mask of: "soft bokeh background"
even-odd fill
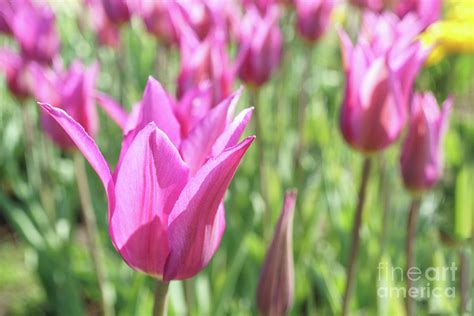
[[[296,296],[291,315],[331,315],[340,313],[351,228],[362,158],[344,143],[339,131],[338,118],[344,80],[337,36],[333,22],[324,38],[313,47],[304,43],[295,35],[293,13],[285,13],[280,23],[284,36],[284,59],[279,71],[270,83],[264,87],[257,104],[249,104],[249,91],[244,91],[238,107],[258,106],[262,115],[265,148],[272,224],[277,220],[285,188],[296,187],[299,191],[294,227],[294,250],[296,273]],[[43,185],[38,188],[27,181],[26,171],[30,162],[25,160],[25,141],[21,110],[14,98],[9,95],[2,76],[0,87],[0,315],[52,315],[97,314],[100,298],[85,240],[83,220],[80,215],[73,163],[70,153],[61,152],[37,129],[34,134]],[[447,266],[454,261],[459,268],[461,256],[471,259],[474,196],[474,56],[469,53],[452,54],[448,52],[425,67],[416,84],[418,90],[432,90],[440,102],[451,93],[456,99],[445,143],[445,171],[442,181],[423,201],[417,236],[417,264],[422,270],[434,266]],[[255,298],[256,283],[267,245],[262,239],[263,227],[263,201],[259,192],[256,148],[251,148],[239,169],[226,196],[227,228],[220,248],[207,268],[194,279],[186,282],[172,282],[170,293],[170,315],[256,315]],[[159,79],[169,91],[174,92],[179,60],[177,50],[167,50],[146,33],[140,21],[133,19],[131,24],[121,30],[123,42],[119,53],[111,49],[96,47],[92,30],[78,24],[78,17],[84,14],[82,5],[76,0],[50,2],[56,14],[62,44],[61,55],[67,65],[76,57],[89,64],[98,59],[101,66],[98,88],[121,100],[129,107],[140,98],[149,74]],[[407,211],[411,199],[402,187],[398,164],[400,147],[397,143],[377,158],[370,182],[361,235],[361,249],[354,301],[364,315],[403,315],[403,300],[376,298],[378,279],[377,265],[382,261],[397,267],[405,267],[404,250]],[[97,176],[88,165],[89,182],[105,252],[110,281],[109,298],[114,301],[118,315],[148,315],[153,303],[153,280],[130,269],[115,251],[107,235],[105,194]],[[97,141],[107,160],[114,165],[120,147],[121,131],[100,109],[101,126]],[[420,313],[457,314],[460,295],[455,298],[425,299],[419,303]],[[352,35],[358,18],[354,10],[338,6],[334,20],[345,24]],[[300,102],[305,104],[303,138],[298,137],[298,110]],[[33,101],[28,101],[28,111],[36,123],[39,110]],[[301,145],[301,165],[295,163],[294,154]],[[1,46],[14,46],[13,41],[0,37]],[[457,286],[461,276],[458,272],[455,284],[444,283],[438,286]],[[231,47],[231,56],[235,56],[235,47]]]

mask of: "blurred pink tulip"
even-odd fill
[[[129,21],[131,17],[131,11],[127,2],[127,0],[101,0],[104,11],[108,18],[112,23],[116,25],[120,25]]]
[[[210,83],[212,91],[212,104],[216,105],[230,94],[235,75],[229,61],[225,46],[224,38],[211,34],[202,42],[196,39],[188,39],[183,35],[181,42],[181,61],[180,70],[177,81],[177,96],[180,100],[188,91],[198,88],[198,90],[200,85]]]
[[[442,162],[441,143],[448,124],[448,119],[452,104],[452,97],[444,102],[442,111],[441,112],[435,98],[430,92],[424,94],[415,94],[413,101],[408,133],[404,142],[400,159],[401,171],[405,187],[410,191],[414,193],[420,193],[433,187],[440,178],[442,171]]]
[[[274,71],[277,69],[280,63],[282,52],[282,36],[278,25],[279,9],[275,6],[271,6],[262,17],[255,7],[250,7],[247,11],[243,19],[240,28],[239,41],[239,50],[237,60],[237,68],[240,79],[247,84],[255,86],[260,86],[269,80]]]
[[[200,40],[204,40],[209,33],[215,22],[213,21],[214,17],[211,8],[208,4],[206,0],[190,0],[183,3],[177,2],[178,6],[182,11],[184,15],[186,20],[189,24]]]
[[[271,244],[267,251],[264,264],[262,268],[258,284],[257,293],[257,306],[259,311],[262,315],[283,316],[287,314],[292,307],[294,295],[294,273],[293,244],[292,239],[294,210],[296,201],[296,191],[288,191],[285,195],[283,206],[274,234]]]
[[[142,18],[148,32],[167,45],[178,45],[179,41],[179,33],[175,22],[174,21],[175,10],[177,5],[173,0],[160,0],[154,1],[138,0],[137,8],[137,13]]]
[[[86,70],[80,62],[75,61],[66,72],[46,70],[38,66],[32,66],[32,72],[36,82],[33,92],[37,100],[41,102],[47,102],[65,111],[79,123],[88,134],[95,136],[98,128],[98,120],[94,94],[98,69],[96,64]],[[42,127],[48,136],[60,147],[66,150],[75,148],[74,142],[54,119],[46,113],[42,111],[41,118]]]
[[[0,73],[4,74],[6,78],[7,87],[11,93],[20,100],[24,100],[31,95],[31,88],[30,90],[31,83],[29,79],[29,74],[27,62],[19,55],[7,49],[2,48],[0,51]]]
[[[102,5],[101,0],[84,0],[85,4],[87,4],[92,27],[95,32],[97,36],[98,43],[101,45],[115,48],[119,47],[120,39],[119,29],[109,19]]]
[[[431,24],[439,19],[441,13],[442,5],[442,0],[395,0],[396,4],[395,3],[394,11],[399,17],[403,17],[411,13],[415,15],[421,22],[425,28]]]
[[[0,3],[0,32],[9,35],[13,35],[12,26],[13,19],[15,14],[19,8],[23,7],[27,7],[32,8],[33,6],[30,0],[2,0]]]
[[[384,0],[350,0],[349,2],[353,5],[358,7],[364,10],[368,10],[376,12],[380,12],[383,10],[384,6]]]
[[[60,44],[55,25],[55,17],[51,9],[43,5],[23,5],[17,8],[11,20],[11,28],[14,36],[21,48],[22,55],[26,58],[41,63],[48,64],[52,63],[53,59],[58,53]]]
[[[375,57],[371,53],[370,49],[365,42],[360,42],[353,48],[349,39],[344,32],[340,31],[342,50],[346,74],[345,94],[341,110],[341,130],[346,141],[356,149],[366,154],[383,150],[397,139],[406,121],[407,106],[402,101],[402,93],[400,85],[400,80],[390,66],[387,54]]]
[[[223,204],[224,194],[243,156],[255,137],[249,137],[238,143],[251,114],[251,109],[245,110],[231,124],[225,125],[234,106],[236,95],[214,108],[185,139],[181,139],[179,123],[173,113],[173,107],[169,97],[158,82],[150,78],[136,113],[123,123],[131,128],[124,137],[121,153],[115,170],[112,175],[107,163],[94,142],[79,124],[61,109],[45,104],[40,104],[64,129],[82,152],[99,176],[107,193],[109,209],[108,213],[109,233],[115,247],[127,264],[136,270],[166,280],[191,278],[206,266],[219,246],[225,226],[225,214]]]
[[[296,21],[299,34],[305,39],[310,42],[317,41],[325,32],[329,23],[331,13],[335,4],[335,0],[295,0],[297,19]]]

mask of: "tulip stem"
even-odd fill
[[[408,216],[407,228],[406,249],[407,266],[406,270],[407,278],[406,277],[407,285],[407,293],[410,293],[413,286],[413,282],[412,278],[408,276],[408,273],[415,264],[414,251],[416,232],[417,221],[420,204],[420,198],[413,198],[411,204]],[[407,316],[411,316],[415,315],[416,303],[410,295],[406,295],[406,300]]]
[[[259,164],[259,173],[260,179],[259,179],[261,195],[264,203],[263,222],[263,234],[265,238],[269,236],[271,224],[271,217],[269,205],[266,171],[265,160],[265,154],[264,152],[265,148],[261,117],[260,112],[259,96],[259,92],[258,88],[251,90],[251,105],[254,106],[254,113],[253,113],[255,120],[254,119],[256,137],[255,141],[257,146],[257,152]]]
[[[343,309],[342,314],[343,316],[348,315],[349,307],[353,292],[355,278],[357,258],[358,256],[360,241],[360,229],[362,221],[362,215],[365,202],[367,186],[372,162],[370,157],[365,157],[363,164],[362,176],[359,189],[358,201],[354,218],[351,239],[351,244],[349,260],[347,268],[347,275],[345,291],[343,299]]]
[[[463,244],[459,250],[460,272],[459,284],[460,288],[460,293],[461,297],[459,314],[462,315],[467,314],[469,310],[470,286],[470,260],[471,256],[469,254],[469,250]]]
[[[161,280],[157,280],[156,282],[155,295],[155,300],[153,310],[153,316],[163,316],[167,315],[167,298],[168,294],[169,282],[166,282]]]
[[[103,315],[108,316],[114,315],[113,303],[108,299],[107,290],[108,283],[106,279],[105,267],[102,252],[99,243],[98,232],[95,214],[92,203],[83,157],[76,151],[73,156],[77,183],[82,213],[85,223],[87,243],[93,263],[96,276],[100,290]]]

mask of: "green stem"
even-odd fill
[[[407,293],[410,293],[411,289],[413,286],[413,282],[412,278],[408,276],[410,269],[415,266],[415,260],[414,253],[417,221],[420,204],[420,199],[414,197],[412,200],[408,216],[407,228],[406,249],[407,266],[406,270],[407,278],[406,277],[407,285]],[[406,302],[407,316],[412,316],[416,315],[416,302],[410,295],[406,295]]]
[[[108,291],[108,283],[106,279],[105,267],[103,255],[101,248],[99,244],[98,232],[95,214],[93,207],[83,158],[80,153],[76,151],[74,154],[74,161],[77,183],[83,216],[85,221],[86,235],[88,246],[93,263],[96,276],[99,286],[101,294],[101,301],[104,316],[113,316],[114,314],[113,304],[107,295]]]
[[[155,300],[153,310],[153,316],[163,316],[167,315],[167,298],[168,294],[169,282],[166,282],[161,280],[157,280],[156,284],[155,293]]]
[[[359,189],[358,201],[355,214],[352,231],[351,240],[351,244],[349,260],[347,268],[347,277],[345,291],[343,299],[343,309],[342,314],[343,316],[348,315],[349,308],[353,292],[355,278],[357,259],[359,251],[360,241],[360,229],[362,221],[363,208],[365,203],[367,186],[371,167],[371,157],[365,157],[363,164],[363,168],[361,181]]]
[[[459,249],[460,273],[459,278],[460,294],[461,298],[460,305],[460,311],[459,309],[460,315],[467,314],[469,310],[470,288],[471,277],[470,274],[470,270],[471,264],[470,266],[471,257],[469,254],[469,249],[463,245]]]
[[[269,201],[268,194],[267,179],[265,157],[265,147],[261,116],[259,111],[261,111],[259,101],[259,92],[258,88],[251,90],[251,105],[254,106],[254,119],[256,139],[255,140],[257,148],[257,152],[259,165],[259,179],[260,189],[262,197],[264,203],[263,224],[263,234],[265,238],[269,236],[271,224],[271,214],[269,208]]]

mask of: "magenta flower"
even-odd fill
[[[237,63],[239,78],[246,83],[255,86],[260,86],[269,80],[274,71],[276,70],[280,63],[282,52],[282,38],[278,23],[279,11],[276,6],[272,6],[262,17],[255,7],[250,7],[247,11],[240,26],[238,59]]]
[[[442,0],[397,0],[394,8],[394,12],[400,17],[403,17],[409,14],[414,14],[421,22],[424,27],[427,27],[431,24],[439,19],[441,13],[442,5]]]
[[[29,71],[27,63],[21,56],[7,49],[2,48],[0,51],[0,73],[4,73],[6,80],[7,86],[10,92],[16,97],[20,100],[23,100],[30,96],[31,92],[30,86],[31,84],[29,76]]]
[[[255,137],[249,137],[238,143],[240,137],[251,116],[252,109],[246,109],[229,124],[238,94],[227,99],[215,108],[185,137],[181,135],[179,123],[174,114],[171,100],[158,82],[150,78],[141,101],[135,111],[129,116],[111,104],[102,105],[117,119],[126,133],[123,140],[121,153],[115,171],[111,174],[107,163],[93,141],[76,121],[60,109],[45,104],[41,105],[67,132],[98,174],[107,192],[109,209],[108,213],[109,233],[113,244],[127,264],[134,269],[167,280],[191,278],[206,266],[219,246],[225,226],[225,214],[223,203],[224,194],[243,156]]]
[[[137,10],[138,15],[142,18],[148,32],[167,45],[178,45],[179,41],[179,32],[174,20],[174,16],[177,9],[177,4],[173,1],[169,0],[157,1],[138,1]]]
[[[215,105],[230,95],[234,78],[234,72],[229,66],[230,62],[225,47],[224,38],[211,33],[204,42],[199,42],[197,38],[193,38],[192,33],[187,36],[183,35],[181,43],[181,62],[180,71],[178,77],[177,96],[180,100],[188,91],[198,88],[200,85],[210,83],[212,90],[212,104]]]
[[[14,36],[21,48],[21,52],[24,58],[46,64],[50,64],[59,51],[60,41],[55,26],[55,17],[51,9],[43,5],[34,6],[30,5],[22,5],[17,8],[11,20],[11,29]]]
[[[207,36],[215,23],[214,18],[214,14],[207,0],[191,0],[183,3],[177,2],[177,3],[183,14],[185,18],[188,23],[200,40],[204,40]]]
[[[283,206],[273,237],[271,244],[267,251],[264,264],[262,268],[258,284],[257,293],[257,305],[259,312],[263,315],[282,316],[287,314],[293,304],[294,290],[294,273],[293,246],[292,239],[294,210],[296,201],[296,191],[288,191],[285,195]]]
[[[442,170],[442,164],[441,143],[447,127],[449,114],[452,106],[452,98],[447,99],[444,103],[441,112],[434,96],[430,93],[416,94],[413,99],[412,108],[412,113],[409,122],[409,130],[403,145],[400,161],[401,171],[405,187],[410,191],[414,193],[419,193],[427,190],[434,186],[441,176]]]
[[[48,71],[38,66],[31,68],[37,83],[34,88],[34,94],[37,100],[41,102],[49,102],[52,106],[62,109],[78,122],[88,134],[95,136],[98,128],[98,121],[95,103],[94,94],[98,67],[96,64],[86,70],[80,62],[76,61],[70,66],[68,71],[64,73],[60,71]],[[41,121],[42,127],[48,136],[60,147],[66,150],[76,148],[75,143],[54,119],[45,112],[41,112]]]
[[[342,51],[346,73],[346,81],[345,94],[341,110],[341,131],[346,141],[357,150],[367,154],[382,150],[395,141],[399,136],[401,131],[405,124],[407,111],[406,106],[402,101],[402,95],[399,79],[389,65],[387,54],[377,57],[371,56],[371,52],[364,42],[358,44],[353,48],[347,36],[341,30]]]
[[[335,0],[295,0],[297,19],[296,21],[299,34],[305,39],[310,42],[316,41],[323,35],[327,28],[332,10],[335,4]]]
[[[117,48],[120,42],[120,37],[119,30],[115,24],[110,21],[107,15],[104,10],[101,0],[84,0],[84,3],[88,6],[88,10],[93,30],[95,31],[97,38],[99,44],[105,46]]]
[[[104,11],[108,18],[112,23],[116,25],[120,25],[125,23],[129,21],[131,17],[131,11],[127,2],[127,0],[101,0]]]

